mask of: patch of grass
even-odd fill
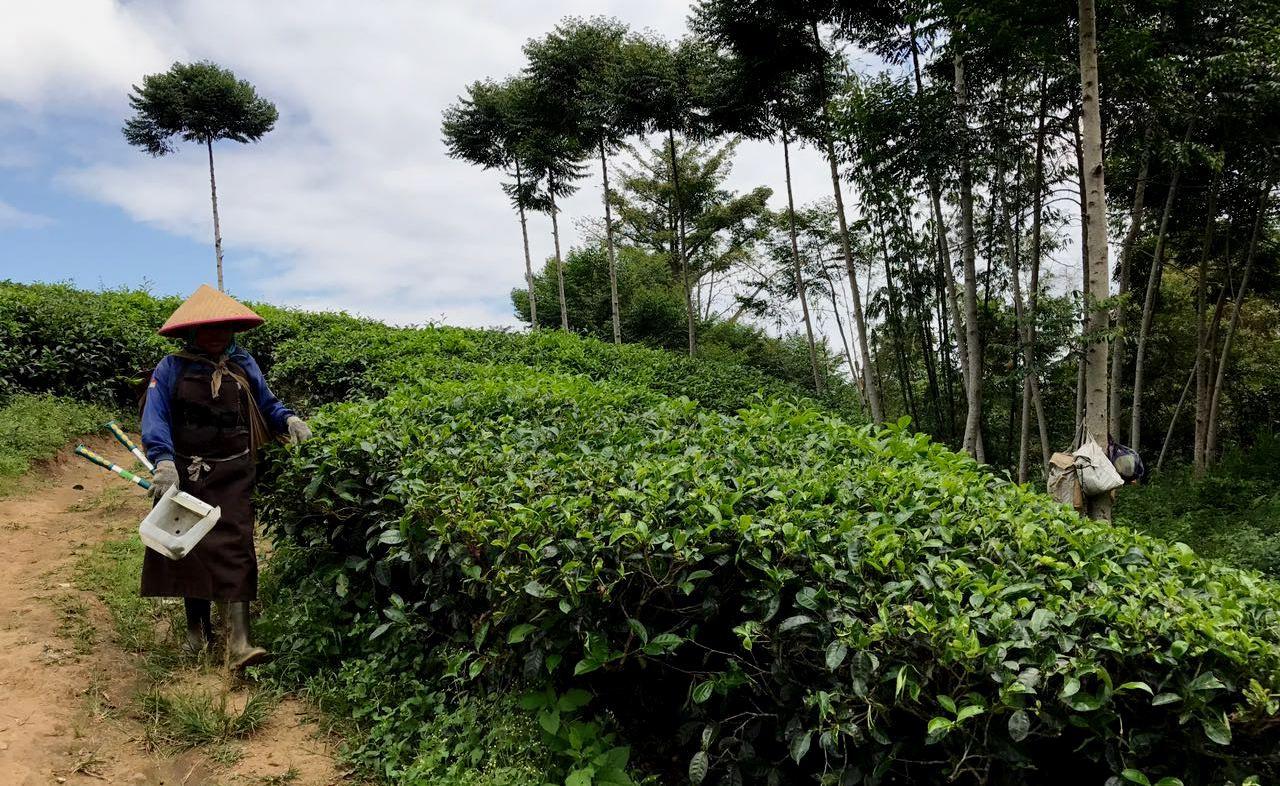
[[[95,512],[107,515],[115,514],[126,508],[135,497],[136,490],[124,485],[112,485],[104,488],[94,495],[68,506],[67,512]]]
[[[146,654],[144,666],[153,681],[162,678],[180,659],[177,637],[184,628],[181,604],[166,603],[138,595],[144,547],[135,532],[124,539],[99,542],[79,557],[75,566],[74,579],[76,586],[99,597],[108,609],[116,642],[125,651]]]
[[[68,512],[96,512],[105,515],[113,515],[124,509],[132,500],[137,491],[132,487],[121,484],[109,486],[92,496],[68,507]],[[139,464],[140,471],[140,462],[134,462]]]
[[[0,498],[15,490],[19,478],[31,469],[33,463],[51,457],[75,436],[96,431],[112,416],[102,407],[56,396],[25,394],[14,396],[0,407]]]
[[[283,773],[269,776],[262,776],[259,780],[260,786],[287,786],[296,782],[301,776],[300,770],[292,766]]]
[[[65,594],[56,597],[53,602],[61,615],[58,630],[58,634],[72,643],[74,652],[79,655],[86,655],[91,653],[97,640],[97,631],[91,618],[91,610],[82,598],[72,594]]]
[[[169,691],[154,690],[142,696],[141,705],[145,720],[147,741],[154,748],[166,750],[184,750],[199,747],[223,746],[251,735],[263,726],[268,720],[277,700],[274,694],[263,691],[252,694],[238,712],[231,704],[227,693],[196,689]]]
[[[1221,560],[1236,566],[1258,570],[1273,577],[1280,577],[1280,436],[1263,435],[1249,451],[1232,451],[1215,467],[1202,478],[1195,478],[1189,466],[1175,466],[1154,477],[1147,486],[1127,487],[1119,494],[1115,515],[1118,522],[1171,541],[1185,542],[1201,555]]]

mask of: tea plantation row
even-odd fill
[[[1112,774],[1216,784],[1269,771],[1278,744],[1276,695],[1280,690],[1280,588],[1253,575],[1199,560],[1184,547],[1079,518],[1035,492],[996,480],[970,460],[898,428],[874,430],[795,404],[757,404],[728,415],[630,386],[512,368],[494,368],[462,380],[420,380],[400,386],[383,400],[331,407],[316,420],[318,437],[281,468],[266,499],[273,534],[310,554],[307,569],[334,598],[325,626],[356,632],[301,655],[319,660],[379,649],[449,652],[443,671],[482,685],[525,679],[593,694],[650,760],[676,745],[693,781],[800,783],[811,777],[830,782],[1046,782],[1070,768],[1072,783],[1102,783]]]
[[[273,389],[290,405],[304,409],[366,395],[381,395],[400,380],[420,375],[464,377],[477,365],[507,363],[627,382],[667,394],[688,396],[708,408],[731,411],[761,396],[769,399],[810,400],[806,392],[754,370],[729,363],[709,362],[633,345],[614,345],[555,332],[528,334],[440,327],[398,328],[341,314],[292,311],[261,304],[250,304],[267,319],[266,324],[237,337],[265,370]],[[178,345],[154,333],[180,301],[133,291],[86,292],[65,285],[0,283],[0,399],[19,391],[71,395],[109,405],[134,407],[139,388],[161,357]],[[856,418],[852,388],[846,386],[826,395],[822,405]]]

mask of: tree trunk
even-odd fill
[[[919,424],[918,413],[915,408],[913,392],[910,382],[909,367],[906,357],[906,344],[903,334],[901,312],[898,304],[897,289],[893,283],[893,273],[890,267],[890,256],[884,226],[883,212],[878,204],[875,209],[877,227],[880,238],[888,294],[889,312],[888,317],[892,336],[895,346],[894,351],[904,406],[914,423]]]
[[[1144,390],[1146,349],[1162,272],[1164,250],[1168,226],[1180,179],[1181,167],[1175,164],[1171,177],[1147,280],[1134,360],[1134,375],[1129,444],[1135,450],[1141,451],[1141,426],[1142,394]]]
[[[824,263],[823,273],[828,285],[828,291],[833,309],[833,315],[836,321],[838,332],[841,338],[848,364],[851,376],[856,385],[859,375],[854,363],[852,350],[847,337],[840,314],[841,306],[837,299],[836,284]]]
[[[823,384],[817,357],[814,332],[807,299],[806,286],[802,269],[797,237],[789,151],[789,140],[787,130],[783,128],[781,133],[783,146],[785,176],[788,204],[789,231],[795,283],[805,325],[809,356],[815,389],[819,393],[823,393]]]
[[[1031,270],[1026,306],[1023,312],[1022,351],[1024,365],[1021,428],[1019,451],[1019,482],[1026,482],[1028,476],[1027,465],[1030,435],[1030,418],[1033,397],[1038,399],[1038,384],[1035,353],[1036,323],[1042,243],[1042,226],[1045,130],[1047,119],[1047,74],[1042,71],[1040,79],[1040,96],[1035,143],[1032,204]],[[1043,469],[1046,473],[1050,451],[1043,409],[1036,401],[1040,434]],[[1015,294],[1020,297],[1020,281],[1015,277]]]
[[[526,267],[526,279],[530,306],[531,330],[537,330],[539,326],[537,317],[536,306],[535,281],[532,266],[527,227],[527,221],[522,197],[523,191],[522,171],[518,160],[516,165],[517,191],[517,206],[522,234],[524,256]]]
[[[1082,311],[1081,326],[1081,339],[1077,352],[1077,379],[1075,399],[1075,429],[1073,433],[1073,448],[1079,446],[1083,440],[1086,393],[1086,348],[1084,342],[1084,337],[1088,331],[1089,312],[1083,306],[1086,299],[1089,279],[1089,239],[1085,230],[1087,223],[1087,199],[1084,173],[1083,144],[1080,133],[1078,106],[1072,125],[1079,176],[1078,180],[1081,233],[1082,288],[1081,293]]]
[[[1085,234],[1089,244],[1089,276],[1086,289],[1090,337],[1087,354],[1086,377],[1086,410],[1083,425],[1085,434],[1105,447],[1107,443],[1108,405],[1107,376],[1108,372],[1107,311],[1098,305],[1108,297],[1109,280],[1104,167],[1101,131],[1095,9],[1094,0],[1079,0],[1079,36],[1082,113],[1082,150],[1087,197]],[[1088,499],[1089,516],[1098,519],[1110,520],[1111,502],[1109,493]]]
[[[934,244],[934,287],[937,293],[936,305],[939,334],[940,365],[946,388],[947,417],[946,434],[949,442],[954,440],[956,432],[956,419],[954,377],[954,368],[950,359],[949,348],[952,344],[950,332],[954,324],[947,318],[945,302],[947,298],[943,279],[938,260],[938,249]]]
[[[677,235],[674,246],[677,250],[679,267],[683,280],[686,302],[688,345],[688,353],[691,358],[696,355],[696,314],[692,301],[692,284],[685,255],[684,238],[684,219],[682,207],[680,203],[680,182],[676,144],[673,129],[668,129],[669,154],[672,168],[673,186],[673,197],[676,215]]]
[[[977,317],[976,253],[973,220],[973,198],[968,145],[962,142],[960,186],[962,254],[964,271],[965,329],[969,371],[966,388],[967,412],[963,448],[980,461],[984,460],[982,425],[982,351],[980,330]],[[957,53],[954,60],[955,95],[961,121],[964,125],[963,133],[967,134],[967,100],[963,56]]]
[[[1192,383],[1196,376],[1199,362],[1199,358],[1197,358],[1189,375],[1171,417],[1155,468],[1157,473],[1161,470],[1174,432],[1176,423]]]
[[[1130,289],[1131,258],[1145,210],[1145,190],[1149,167],[1151,132],[1149,128],[1146,135],[1147,145],[1135,185],[1128,230],[1120,253],[1120,271],[1119,294],[1124,296]],[[1121,381],[1125,350],[1125,340],[1128,312],[1127,304],[1122,304],[1116,308],[1115,329],[1115,339],[1112,346],[1109,403],[1110,433],[1118,439],[1121,432]]]
[[[838,166],[828,113],[826,89],[826,75],[822,70],[818,73],[824,150],[828,159],[834,195],[842,251],[851,287],[853,313],[859,348],[863,359],[864,382],[872,423],[884,423],[884,413],[872,355],[870,351],[866,321],[864,315],[849,235]],[[825,53],[818,30],[817,22],[812,22],[811,29],[814,43]]]
[[[1234,300],[1232,314],[1224,340],[1223,347],[1217,363],[1216,377],[1214,381],[1210,401],[1204,456],[1206,465],[1210,465],[1214,462],[1217,450],[1217,438],[1219,409],[1225,378],[1226,369],[1234,336],[1239,323],[1241,310],[1248,285],[1257,245],[1262,219],[1266,209],[1266,197],[1270,189],[1268,185],[1259,201],[1258,211],[1252,231],[1241,281]]]
[[[608,258],[608,269],[610,282],[611,310],[613,338],[615,344],[620,344],[622,340],[620,317],[620,306],[617,277],[616,258],[613,237],[606,148],[602,136],[599,146],[603,187],[603,195],[605,214],[606,239]]]
[[[934,236],[939,256],[939,265],[943,268],[946,285],[946,299],[954,333],[960,362],[962,383],[967,388],[969,381],[969,364],[968,349],[964,338],[965,334],[959,308],[959,300],[941,206],[941,189],[938,175],[934,167],[930,165],[928,173],[929,192],[934,224]],[[918,103],[923,103],[924,93],[914,22],[910,26],[910,44]]]
[[[1209,376],[1212,362],[1206,317],[1207,299],[1208,265],[1216,224],[1216,205],[1220,173],[1219,169],[1215,174],[1209,196],[1206,213],[1206,223],[1202,238],[1202,249],[1198,266],[1197,299],[1197,342],[1195,423],[1193,441],[1193,467],[1196,477],[1202,475],[1207,466],[1204,449],[1209,407]]]
[[[934,433],[941,433],[943,426],[943,418],[940,400],[940,392],[934,354],[934,340],[927,301],[920,287],[920,273],[914,253],[907,253],[906,257],[909,267],[909,283],[916,307],[915,318],[919,323],[922,354],[934,417]],[[909,243],[915,239],[907,203],[903,200],[900,204],[901,231]]]
[[[828,139],[826,145],[832,180],[842,250],[851,288],[853,313],[858,344],[863,360],[864,382],[872,421],[877,424],[884,423],[884,415],[879,388],[872,367],[873,363],[868,341],[868,335],[851,247],[838,170],[832,143]]]
[[[212,148],[212,137],[207,137],[206,142],[208,154],[213,223],[215,239],[215,249],[217,282],[219,291],[224,291],[223,262],[222,245],[214,168],[214,164]]]
[[[554,178],[550,178],[549,183],[550,215],[552,220],[554,248],[556,263],[559,304],[562,330],[569,331],[569,325],[564,280],[564,269],[561,251],[557,214],[558,210],[554,195],[555,185]]]

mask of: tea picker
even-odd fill
[[[256,480],[258,450],[272,438],[298,443],[312,436],[307,425],[271,393],[254,358],[235,343],[235,333],[264,324],[259,314],[205,284],[180,306],[158,331],[161,335],[182,340],[183,348],[162,358],[149,380],[142,416],[142,441],[146,460],[154,465],[152,491],[160,517],[156,527],[170,529],[168,534],[190,544],[178,560],[152,546],[145,554],[140,584],[143,597],[183,597],[187,620],[186,647],[193,652],[203,651],[213,640],[210,603],[217,602],[228,620],[227,663],[237,669],[262,661],[267,651],[249,644],[249,604],[257,597],[258,569],[254,547],[252,491]],[[179,533],[173,515],[184,520]],[[193,534],[193,528],[208,527],[201,535]]]

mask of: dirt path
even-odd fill
[[[16,495],[0,500],[0,705],[0,785],[11,786],[106,783],[174,786],[323,785],[343,782],[343,773],[302,705],[288,698],[274,705],[264,725],[240,741],[179,752],[175,746],[155,743],[141,697],[153,688],[154,670],[148,677],[145,654],[127,653],[118,645],[109,612],[95,595],[75,588],[75,567],[79,558],[107,541],[126,541],[149,506],[144,492],[65,452],[58,459],[35,471]],[[243,706],[251,689],[217,666],[189,664],[159,681],[196,687],[233,708]],[[94,440],[90,447],[124,465],[129,454],[110,441]]]

